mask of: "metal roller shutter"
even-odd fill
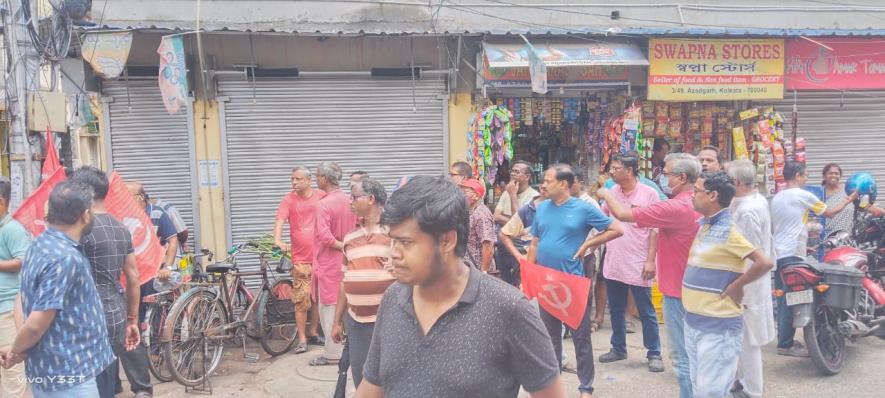
[[[301,164],[313,170],[322,161],[334,161],[340,164],[344,173],[343,188],[347,188],[347,178],[352,171],[364,170],[390,188],[403,175],[442,174],[445,169],[447,105],[444,82],[437,80],[401,80],[376,80],[369,78],[341,78],[258,79],[254,84],[250,81],[220,81],[218,91],[227,101],[223,106],[223,148],[225,167],[226,207],[229,217],[228,241],[236,243],[272,232],[276,210],[282,197],[290,191],[291,168]],[[258,265],[254,258],[243,258],[243,269],[255,269]]]
[[[166,112],[156,79],[149,80],[107,81],[103,83],[103,94],[105,98],[110,134],[109,140],[110,146],[109,158],[111,169],[117,171],[124,180],[135,180],[144,184],[146,190],[151,197],[160,198],[173,204],[179,211],[190,229],[189,243],[194,247],[194,242],[199,242],[198,218],[195,214],[197,199],[194,182],[196,178],[194,146],[192,130],[192,110],[190,106],[171,116]]]
[[[885,151],[885,91],[846,92],[843,97],[842,92],[830,91],[802,91],[797,93],[798,119],[798,136],[806,139],[809,183],[819,183],[823,166],[832,162],[838,163],[842,168],[846,176],[862,171],[872,173],[880,183],[885,183],[885,162],[881,159]],[[793,97],[787,92],[787,98],[781,101],[766,102],[765,105],[773,105],[786,117],[785,130],[791,132]],[[885,195],[880,195],[877,203],[883,204]]]

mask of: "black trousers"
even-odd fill
[[[593,384],[595,376],[595,370],[591,338],[590,325],[592,319],[591,312],[591,306],[593,294],[592,289],[588,297],[588,302],[583,319],[577,329],[573,329],[564,324],[558,319],[540,307],[540,316],[551,338],[558,363],[562,363],[562,328],[565,327],[570,331],[575,348],[578,378],[580,383],[579,387],[579,391],[589,393],[593,392]]]

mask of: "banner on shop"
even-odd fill
[[[158,77],[161,94],[163,98],[165,108],[169,114],[174,114],[178,112],[186,102],[188,89],[186,65],[184,53],[183,37],[179,35],[177,36],[164,36],[157,51],[160,56],[159,76]]]
[[[629,67],[623,66],[577,66],[565,68],[547,68],[547,84],[575,83],[588,82],[625,81],[629,80]],[[483,57],[482,79],[484,84],[495,87],[525,87],[530,85],[530,71],[528,67],[503,68],[493,68],[489,67],[487,59]]]
[[[785,73],[787,89],[807,90],[824,89],[878,89],[885,88],[885,53],[882,39],[844,38],[840,37],[832,39],[816,38],[814,42],[803,39],[789,39],[786,44],[786,64]]]
[[[128,59],[130,52],[133,36],[132,30],[123,32],[95,33],[87,33],[82,36],[82,54],[83,59],[89,62],[96,74],[106,79],[115,79],[121,75]]]
[[[783,98],[784,84],[784,40],[778,39],[651,39],[649,45],[648,99],[668,101],[717,101]]]

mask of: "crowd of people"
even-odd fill
[[[306,353],[309,345],[323,346],[322,354],[310,360],[310,366],[338,366],[340,379],[335,395],[343,397],[349,368],[358,396],[515,397],[521,387],[536,397],[565,397],[562,371],[576,373],[582,398],[593,396],[596,361],[605,364],[628,360],[626,337],[638,317],[649,372],[664,372],[662,350],[667,347],[682,397],[763,396],[762,347],[777,337],[778,355],[807,356],[807,351],[795,340],[790,311],[773,312],[771,279],[780,288],[782,281],[770,271],[805,258],[808,213],[834,220],[841,229],[858,195],[838,195],[841,170],[833,164],[824,169],[823,198],[808,191],[805,165],[789,161],[783,171],[788,185],[770,201],[756,191],[756,168],[749,160],[723,163],[717,148],[704,147],[698,155],[670,153],[655,147],[655,181],[640,176],[638,154],[630,152],[614,157],[598,181],[589,184],[581,170],[559,163],[544,171],[538,191],[529,185],[535,177],[529,163],[513,161],[509,182],[493,211],[485,205],[486,188],[466,162],[453,163],[448,176],[403,178],[392,193],[363,170],[351,173],[346,194],[341,166],[333,162],[291,170],[291,191],[282,199],[276,214],[274,241],[291,258],[297,342],[294,354]],[[168,279],[177,254],[187,240],[187,229],[172,205],[151,199],[137,181],[126,186],[145,210],[166,252],[155,279],[141,286],[129,229],[107,213],[108,177],[99,169],[84,166],[54,188],[49,198],[45,232],[35,239],[9,215],[10,184],[0,180],[0,385],[4,396],[64,397],[112,397],[121,390],[118,371],[122,367],[137,398],[152,395],[147,350],[139,340],[145,316],[142,298],[155,292],[154,281]],[[591,279],[593,287],[577,328],[521,293],[521,265],[526,262]],[[608,352],[594,359],[591,337],[604,321],[607,305],[612,331]],[[651,290],[654,283],[663,295],[663,315],[668,341],[662,342]],[[566,357],[562,342],[568,333],[575,347],[575,367]]]
[[[123,367],[132,391],[137,398],[150,397],[153,393],[147,348],[141,341],[146,309],[142,298],[155,292],[154,283],[168,279],[180,248],[186,244],[187,229],[177,210],[170,203],[151,199],[139,182],[127,182],[127,188],[152,222],[152,227],[166,252],[155,276],[141,286],[130,229],[108,213],[105,203],[109,188],[108,176],[95,167],[82,167],[69,174],[69,179],[57,185],[51,192],[47,205],[45,232],[34,238],[9,212],[11,189],[9,181],[0,181],[0,309],[0,363],[0,388],[4,397],[93,397],[110,398],[123,391],[118,371]],[[121,286],[121,275],[125,275],[126,286]]]

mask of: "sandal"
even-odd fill
[[[307,352],[308,350],[307,342],[302,342],[298,344],[297,344],[294,349],[294,354],[299,354]]]
[[[570,363],[565,363],[567,364],[561,366],[561,371],[566,373],[577,374],[577,369]]]
[[[310,367],[311,366],[324,366],[337,365],[339,361],[340,360],[335,360],[329,359],[323,356],[318,356],[320,357],[315,358],[309,362]]]

